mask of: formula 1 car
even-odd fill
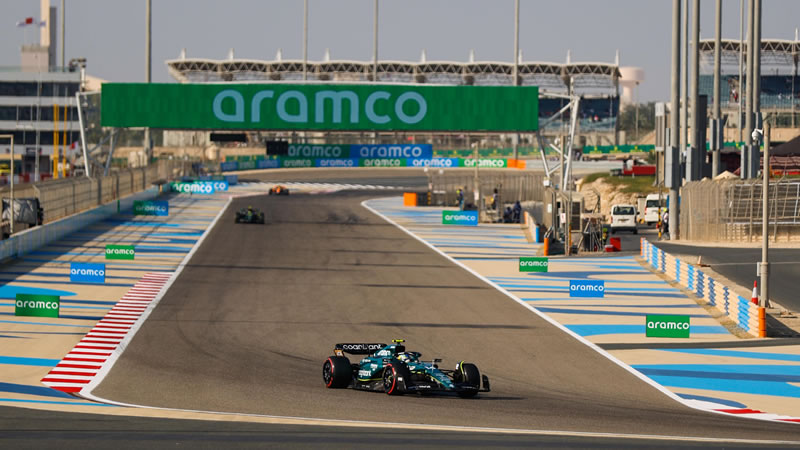
[[[269,195],[289,195],[289,189],[284,186],[280,185],[277,185],[272,187],[269,191]]]
[[[247,208],[244,208],[236,212],[235,219],[235,223],[248,223],[263,224],[265,223],[264,214],[263,212],[251,206]]]
[[[323,380],[327,388],[345,388],[350,387],[361,390],[382,391],[390,395],[401,395],[407,393],[454,393],[463,398],[472,398],[479,392],[490,392],[490,384],[487,375],[481,376],[477,367],[473,364],[462,361],[457,364],[455,370],[447,370],[439,368],[440,358],[429,361],[422,361],[420,352],[407,352],[402,339],[396,339],[389,345],[377,343],[341,343],[335,345],[334,356],[330,356],[323,364]],[[367,355],[356,364],[352,364],[344,354]]]

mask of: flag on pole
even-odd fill
[[[32,17],[28,17],[16,23],[17,28],[18,27],[24,27],[30,25],[38,25],[42,27],[46,25],[46,21],[42,20],[43,21],[37,21]]]

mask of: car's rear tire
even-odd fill
[[[343,356],[330,356],[323,365],[323,381],[327,388],[339,389],[348,387],[352,380],[353,376],[353,370],[350,362],[348,358]]]
[[[475,365],[470,363],[460,362],[458,365],[454,374],[454,378],[457,383],[465,383],[474,386],[477,390],[462,391],[457,394],[463,398],[470,398],[476,395],[480,386],[481,379],[479,370]]]

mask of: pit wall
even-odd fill
[[[754,337],[766,337],[765,309],[751,302],[751,300],[735,294],[733,290],[721,284],[695,267],[682,261],[658,248],[642,237],[640,243],[640,254],[650,266],[666,275],[674,281],[690,291],[710,305],[729,317],[739,327]]]
[[[20,257],[57,240],[67,235],[111,216],[119,211],[131,211],[134,200],[148,200],[156,197],[159,193],[159,189],[154,186],[143,191],[64,218],[16,233],[7,239],[0,241],[0,261]]]

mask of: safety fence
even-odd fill
[[[109,176],[91,178],[85,177],[72,177],[16,186],[14,190],[14,198],[35,198],[39,200],[39,205],[43,210],[43,223],[49,223],[67,216],[99,206],[144,190],[157,181],[174,179],[183,175],[188,166],[177,160],[168,160],[164,159],[142,168],[127,169],[113,172]],[[10,187],[6,186],[0,189],[0,197],[7,199],[10,195]],[[14,229],[19,231],[22,226]]]
[[[16,257],[20,257],[35,250],[62,238],[67,235],[113,215],[119,211],[125,210],[130,211],[133,206],[133,202],[137,200],[147,200],[157,197],[159,190],[153,187],[118,200],[120,204],[109,203],[39,226],[16,233],[7,239],[0,241],[0,261]]]
[[[463,172],[439,172],[435,170],[431,170],[427,173],[432,194],[432,205],[451,206],[458,205],[458,190],[462,189],[465,203],[474,203],[474,196],[476,181],[480,200],[480,209],[489,210],[493,199],[498,209],[502,214],[502,206],[516,202],[541,201],[543,193],[543,175],[530,172],[501,171],[497,170],[479,170],[477,176],[473,173]]]
[[[738,295],[731,289],[710,277],[701,270],[667,253],[655,246],[644,238],[640,238],[640,254],[653,268],[665,274],[684,287],[691,291],[699,298],[703,299],[709,305],[714,307],[735,322],[738,326],[749,334],[756,337],[766,337],[766,330],[765,309],[757,305],[750,300]]]
[[[761,180],[745,181],[717,181],[705,180],[686,184],[681,190],[680,239],[715,241],[753,241],[761,238],[762,234],[763,189]],[[770,182],[768,197],[768,236],[774,241],[800,241],[800,181],[780,180]]]

